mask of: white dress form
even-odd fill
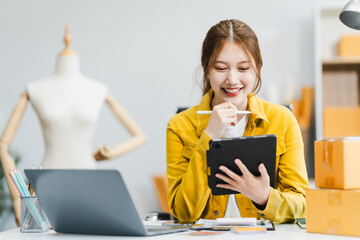
[[[79,60],[75,52],[69,46],[71,39],[68,26],[66,28],[65,43],[66,47],[60,54],[58,58],[55,72],[52,76],[28,85],[27,92],[22,93],[20,98],[14,109],[0,138],[0,158],[4,173],[16,167],[14,159],[9,153],[9,148],[24,114],[28,103],[30,99],[40,119],[43,131],[46,147],[46,151],[43,161],[46,168],[95,168],[95,161],[101,161],[118,157],[143,145],[146,141],[146,135],[127,112],[107,90],[106,86],[100,83],[82,76],[79,69]],[[101,144],[95,152],[91,153],[90,143],[94,127],[100,108],[105,101],[119,122],[121,122],[131,135],[128,139],[112,147],[106,147]],[[18,226],[20,226],[20,201],[18,192],[9,175],[5,174],[6,181],[13,201],[15,219]]]
[[[44,137],[46,148],[42,166],[45,168],[95,168],[95,161],[92,155],[91,146],[91,141],[97,118],[101,107],[104,103],[107,92],[107,87],[101,83],[87,78],[81,75],[79,68],[79,59],[77,55],[65,56],[59,55],[57,61],[56,70],[53,76],[31,83],[27,87],[27,92],[30,100],[40,120]]]

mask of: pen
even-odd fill
[[[30,193],[26,186],[25,182],[19,170],[15,169],[14,172],[15,170],[15,175],[17,178],[21,188],[23,189],[24,196],[30,196]]]
[[[31,184],[30,183],[29,181],[29,187],[30,195],[33,196],[34,194],[33,188]],[[34,169],[34,165],[32,165],[32,169]]]
[[[16,181],[16,180],[13,175],[10,169],[9,170],[9,175],[17,190],[20,195],[21,195],[21,193],[18,187],[18,184],[14,182]]]
[[[236,114],[249,114],[253,112],[250,111],[236,111]],[[197,114],[212,114],[212,111],[197,111]]]

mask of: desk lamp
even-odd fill
[[[344,24],[349,27],[358,30],[360,30],[360,0],[351,0],[345,5],[339,17],[340,19],[343,23]]]

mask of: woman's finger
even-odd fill
[[[237,109],[233,104],[229,103],[222,103],[224,104],[220,104],[213,107],[213,112],[220,112],[220,111],[222,112],[227,111],[231,113],[236,112],[237,110]]]
[[[224,166],[220,166],[219,169],[225,173],[232,179],[237,182],[241,182],[241,177],[237,174],[232,171],[226,167]]]
[[[244,177],[252,176],[253,175],[241,161],[240,159],[235,159],[235,164],[238,166],[242,173]]]
[[[224,188],[227,189],[232,190],[238,192],[239,192],[235,187],[229,184],[217,184],[216,187]]]
[[[230,185],[233,185],[237,183],[232,179],[224,175],[217,173],[215,176],[220,179],[224,181]]]
[[[229,125],[233,126],[236,125],[236,118],[232,117],[234,118],[227,118],[223,120],[223,124],[226,126],[231,126]]]
[[[269,176],[266,169],[265,165],[262,163],[258,166],[258,169],[261,175],[261,178],[267,181],[269,181]]]

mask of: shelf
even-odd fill
[[[318,4],[315,10],[315,103],[316,139],[319,140],[329,136],[335,136],[360,135],[360,110],[356,107],[360,107],[360,57],[339,57],[338,55],[340,38],[344,36],[355,35],[359,35],[359,31],[346,27],[339,19],[339,15],[347,1],[335,1]],[[352,109],[346,107],[352,107]]]
[[[330,65],[353,64],[360,64],[360,56],[358,57],[335,57],[328,59],[324,59],[322,62],[323,65]]]

